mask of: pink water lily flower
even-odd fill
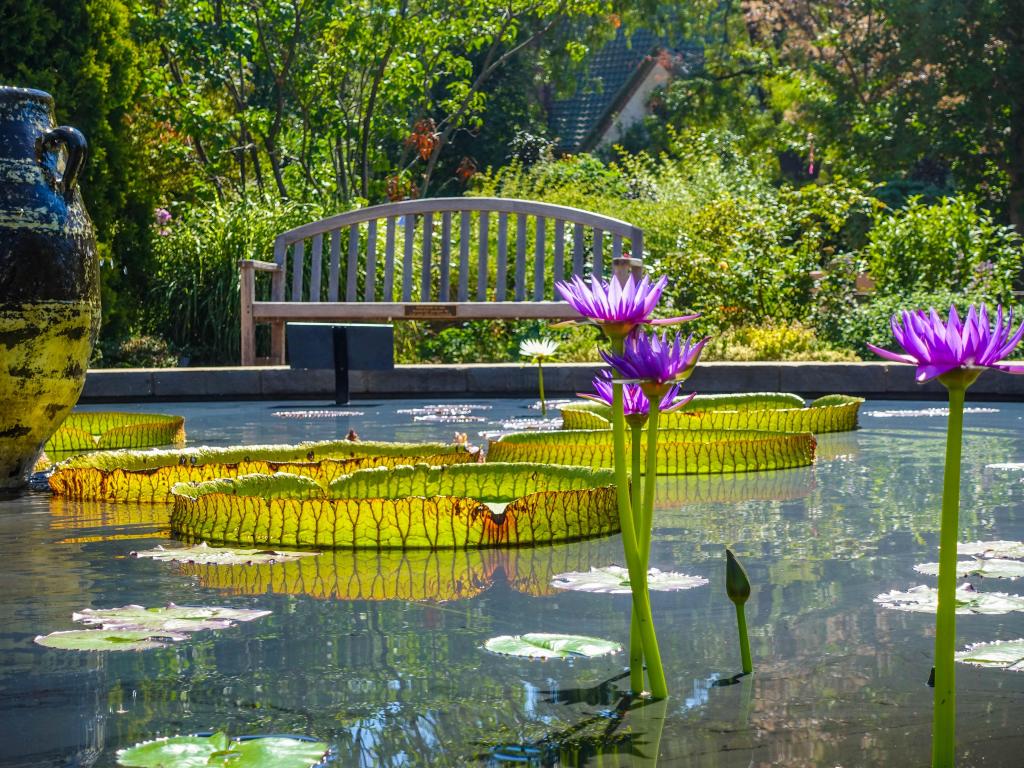
[[[638,283],[631,274],[623,284],[617,279],[606,281],[592,275],[589,283],[577,274],[568,281],[559,281],[554,286],[566,302],[584,317],[614,334],[624,335],[638,325],[669,325],[696,318],[698,314],[661,319],[651,319],[651,314],[656,306],[667,283],[667,278],[663,276],[652,284],[646,275]]]
[[[707,336],[694,345],[692,334],[684,341],[681,333],[677,333],[672,340],[665,331],[660,337],[656,333],[650,334],[635,331],[626,338],[622,356],[600,351],[604,360],[617,370],[624,380],[660,385],[681,381],[688,377],[699,358],[703,348],[710,341]]]
[[[1024,322],[1014,332],[1012,310],[1007,311],[1005,319],[1002,306],[997,307],[994,322],[990,323],[988,311],[983,304],[979,309],[972,304],[962,322],[954,306],[950,308],[948,320],[944,322],[935,310],[904,311],[892,316],[890,323],[895,340],[905,353],[891,352],[868,343],[871,350],[885,359],[917,365],[916,381],[924,382],[954,370],[992,368],[1012,373],[1024,374],[1024,361],[1017,363],[1002,363],[1004,359],[1012,353],[1024,336]]]
[[[625,384],[623,388],[624,402],[624,415],[629,416],[637,415],[646,416],[649,412],[649,401],[638,384]],[[612,373],[604,369],[593,379],[594,393],[576,393],[580,397],[611,406],[613,402]],[[659,409],[662,414],[680,409],[688,403],[695,397],[696,393],[680,398],[680,384],[673,384],[661,399]]]

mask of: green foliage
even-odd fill
[[[0,45],[0,80],[8,84],[42,89],[54,95],[57,122],[80,128],[89,143],[89,155],[79,180],[84,198],[96,228],[104,281],[103,302],[105,334],[120,338],[128,332],[134,307],[140,303],[144,283],[152,213],[161,190],[155,180],[160,166],[147,162],[145,140],[149,138],[139,125],[146,122],[140,102],[140,75],[151,63],[148,51],[138,45],[132,33],[131,0],[15,0],[4,5]]]
[[[205,362],[220,363],[237,360],[239,352],[239,315],[238,260],[243,259],[273,260],[273,241],[278,233],[326,215],[326,211],[316,205],[267,199],[236,200],[193,208],[169,224],[166,234],[154,240],[154,267],[150,275],[145,317],[147,326],[165,338],[195,365]],[[269,299],[269,279],[257,277],[257,289],[262,298]]]
[[[979,293],[998,301],[1007,301],[1024,254],[1021,239],[1012,228],[996,224],[989,213],[978,208],[973,200],[964,196],[943,198],[933,205],[926,205],[914,197],[904,209],[876,214],[864,252],[870,273],[881,293],[896,293],[908,291],[963,291]]]
[[[975,293],[965,293],[961,291],[911,291],[903,294],[877,295],[854,307],[836,321],[833,333],[827,340],[839,347],[849,349],[869,360],[876,357],[863,346],[868,342],[885,348],[893,348],[892,334],[889,324],[890,318],[898,311],[933,308],[945,314],[954,305],[962,314],[969,305],[988,301],[991,307],[991,298]]]
[[[736,327],[724,331],[714,337],[705,348],[702,358],[708,360],[758,361],[821,361],[830,362],[855,361],[859,359],[855,353],[846,349],[838,349],[818,338],[813,328],[795,321],[790,323],[771,323]]]

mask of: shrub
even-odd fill
[[[889,321],[897,311],[934,308],[945,318],[950,307],[955,305],[962,316],[969,304],[987,303],[989,307],[995,307],[991,297],[974,292],[954,291],[918,291],[894,295],[878,295],[854,308],[840,326],[840,333],[828,340],[839,346],[851,350],[868,360],[877,359],[864,347],[867,342],[887,348],[893,349],[893,341]],[[1023,308],[1015,307],[1015,316],[1024,320]]]
[[[272,261],[274,236],[288,229],[322,217],[325,213],[315,205],[268,200],[236,200],[194,209],[176,217],[166,229],[166,235],[154,237],[155,270],[151,276],[147,324],[151,332],[163,337],[195,363],[232,364],[239,360],[239,312],[238,260],[250,258]],[[269,299],[269,279],[257,280],[257,290]]]
[[[166,341],[161,338],[150,336],[138,336],[119,341],[100,340],[95,348],[89,367],[102,368],[160,368],[173,367],[178,364],[178,357],[172,353]]]
[[[702,357],[706,360],[755,361],[855,361],[859,359],[853,352],[836,348],[820,340],[813,329],[798,322],[780,323],[769,322],[763,325],[737,327],[726,331],[711,339]]]
[[[912,198],[906,208],[894,211],[882,210],[876,214],[864,251],[870,273],[875,280],[880,294],[897,294],[915,291],[968,291],[1004,301],[1009,299],[1014,279],[1020,268],[1024,252],[1020,238],[1012,228],[998,225],[986,211],[979,209],[971,198],[964,196],[945,197],[933,205],[924,205],[920,198]]]

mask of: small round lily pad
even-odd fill
[[[971,614],[998,615],[1016,611],[1024,611],[1024,597],[994,592],[979,592],[968,586],[961,586],[956,591],[956,613],[960,615]],[[873,601],[886,608],[906,611],[932,613],[936,612],[939,592],[931,586],[920,585],[905,591],[894,590],[876,597]]]
[[[1007,559],[992,558],[990,559],[978,559],[970,561],[959,561],[957,565],[957,576],[961,578],[971,576],[979,576],[985,578],[997,578],[1014,579],[1024,577],[1024,561]],[[928,575],[938,575],[939,569],[939,563],[927,563],[914,566],[915,571]]]
[[[172,603],[164,608],[149,608],[139,605],[126,605],[119,608],[86,608],[71,615],[72,620],[88,624],[99,624],[105,629],[135,630],[152,634],[156,632],[196,632],[206,629],[226,629],[238,621],[250,621],[269,615],[271,611],[259,611],[246,608],[224,608],[216,606],[176,605]]]
[[[588,572],[568,572],[555,575],[550,583],[560,589],[610,594],[627,594],[631,592],[628,570],[624,567],[612,565],[604,567],[592,567]],[[655,591],[679,591],[709,584],[706,578],[674,572],[664,572],[652,567],[648,573],[648,589]]]
[[[302,557],[315,556],[321,553],[313,551],[279,551],[268,549],[245,549],[225,547],[211,547],[204,542],[191,547],[175,548],[165,548],[161,546],[151,549],[131,553],[133,557],[201,565],[250,565],[271,564],[295,561]]]
[[[622,648],[620,644],[610,641],[589,636],[543,633],[529,633],[515,636],[508,635],[495,637],[485,641],[484,649],[497,654],[537,659],[586,657],[590,658],[619,652]]]
[[[146,741],[117,752],[118,765],[130,768],[205,768],[212,766],[230,766],[234,768],[310,768],[319,764],[329,752],[329,745],[322,742],[293,737],[271,736],[255,738],[230,739],[222,731],[209,736],[177,736]]]
[[[1024,671],[1024,639],[971,644],[964,650],[956,653],[956,660],[961,662],[978,666],[1002,669],[1013,671]]]
[[[167,641],[180,641],[185,639],[186,635],[179,633],[164,633],[156,636],[152,631],[109,629],[60,631],[35,637],[34,642],[46,647],[64,650],[93,651],[138,651],[167,647]]]
[[[984,558],[1024,559],[1024,542],[999,540],[991,541],[963,542],[958,545],[958,555],[971,555]]]

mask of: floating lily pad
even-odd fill
[[[72,615],[72,619],[89,625],[100,625],[105,629],[116,629],[148,632],[152,634],[158,632],[188,632],[229,628],[236,622],[246,622],[269,615],[271,611],[202,606],[179,606],[172,604],[165,607],[146,608],[137,604],[108,609],[85,609]]]
[[[1018,560],[992,558],[990,559],[979,559],[971,561],[959,561],[957,565],[957,577],[979,576],[986,578],[997,578],[1014,579],[1024,577],[1024,561]],[[915,564],[914,569],[922,574],[931,575],[938,575],[939,567],[938,563]]]
[[[423,465],[363,470],[338,478],[325,490],[296,477],[281,474],[175,485],[171,529],[187,538],[246,545],[362,549],[424,549],[475,548],[548,544],[607,535],[619,531],[613,471],[529,463],[497,464],[488,463],[432,467]]]
[[[204,565],[240,565],[247,566],[288,562],[297,560],[302,557],[318,556],[320,552],[306,551],[284,551],[211,547],[203,542],[192,547],[176,548],[166,548],[160,545],[151,550],[132,552],[133,557],[175,562]]]
[[[553,577],[551,585],[560,589],[611,594],[627,594],[631,593],[628,570],[624,567],[612,565],[599,568],[594,566],[588,572],[571,572],[558,574]],[[648,573],[648,586],[651,591],[679,591],[709,584],[706,578],[673,572],[664,572],[652,567]]]
[[[811,465],[814,460],[816,441],[810,432],[800,433],[741,430],[666,429],[659,431],[657,466],[658,474],[703,474],[781,469]],[[487,461],[504,462],[526,462],[608,468],[615,464],[612,431],[607,429],[512,433],[489,443]],[[647,452],[645,438],[642,453]]]
[[[212,766],[230,766],[234,768],[310,768],[320,763],[329,751],[329,745],[323,742],[292,737],[270,736],[247,739],[229,739],[226,734],[219,732],[209,736],[178,736],[143,742],[117,752],[117,763],[126,768],[205,768]]]
[[[1024,671],[1024,639],[972,644],[962,651],[956,652],[956,660],[978,666],[988,667],[1018,671]]]
[[[984,558],[1024,559],[1024,542],[999,540],[991,541],[963,542],[958,544],[958,555],[971,555]]]
[[[539,659],[583,657],[596,657],[619,652],[622,645],[611,641],[587,636],[541,633],[529,633],[524,635],[512,636],[508,635],[491,638],[485,642],[484,648],[496,654]]]
[[[167,647],[167,641],[180,641],[186,639],[187,635],[174,632],[166,632],[156,636],[153,631],[145,630],[107,629],[89,629],[85,630],[57,631],[45,636],[37,636],[34,640],[38,645],[65,650],[94,651],[137,651]]]
[[[341,476],[363,468],[400,466],[423,463],[433,466],[478,462],[479,454],[463,445],[436,443],[415,444],[341,440],[284,445],[241,446],[217,448],[203,447],[169,450],[127,451],[102,451],[75,457],[58,464],[49,481],[51,490],[56,494],[78,499],[117,501],[172,502],[171,489],[177,482],[201,482],[218,478],[230,478],[252,474],[271,474],[279,472],[308,477],[323,485]]]
[[[978,592],[967,586],[961,586],[956,591],[956,614],[979,614],[998,615],[1016,611],[1024,611],[1024,597],[1004,593]],[[925,585],[920,585],[903,592],[894,590],[876,597],[873,601],[886,608],[916,612],[934,613],[937,609],[938,593],[936,589]]]
[[[858,411],[864,399],[840,395],[828,395],[807,405],[799,396],[786,393],[744,393],[733,395],[698,395],[681,409],[663,415],[661,425],[668,429],[717,430],[753,430],[787,432],[812,432],[816,434],[856,430]],[[564,429],[610,429],[611,408],[602,402],[571,403],[561,409]]]
[[[76,412],[69,415],[45,444],[45,450],[56,455],[100,449],[133,449],[183,444],[185,439],[184,419],[179,416],[156,414],[113,412]]]

